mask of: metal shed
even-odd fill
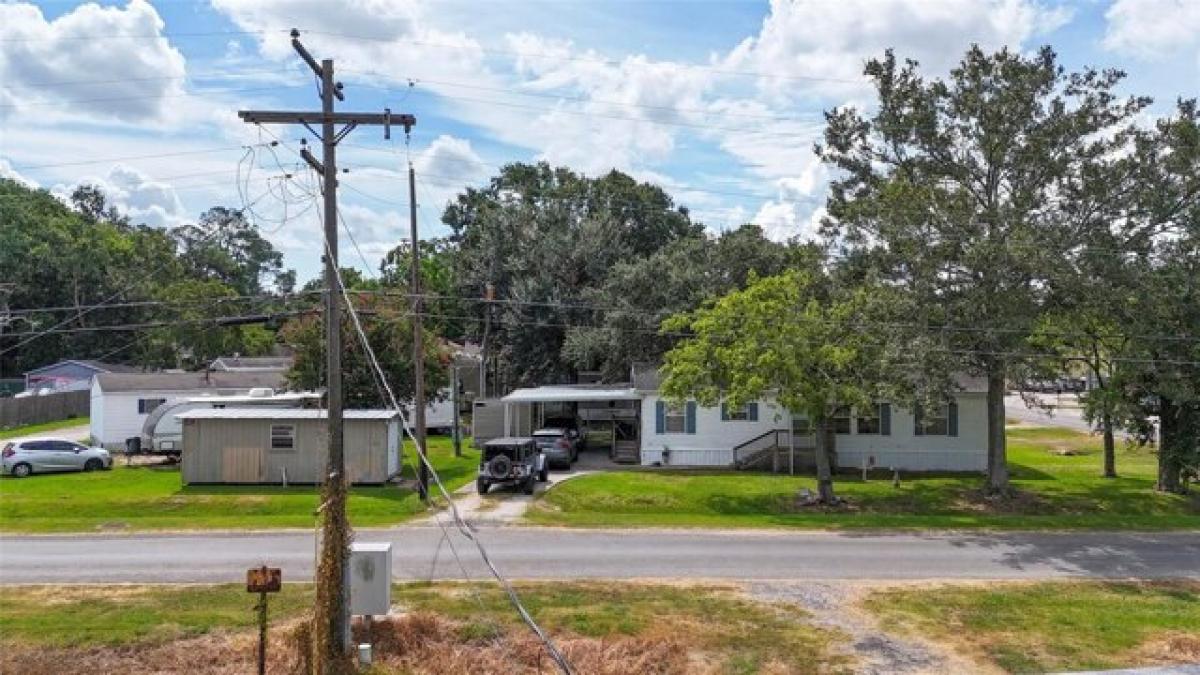
[[[192,410],[176,415],[183,423],[182,480],[184,484],[314,484],[324,482],[327,454],[326,411],[308,409],[227,408]],[[385,410],[347,410],[344,416],[344,440],[347,472],[353,484],[382,484],[399,473],[402,436],[398,412]]]

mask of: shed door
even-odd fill
[[[261,448],[255,447],[225,447],[222,451],[222,482],[231,483],[257,483],[262,481],[263,452]]]

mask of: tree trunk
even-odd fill
[[[832,475],[831,448],[833,437],[828,421],[823,419],[817,421],[816,428],[815,458],[818,488],[818,495],[821,503],[828,504],[837,504],[837,498],[835,494]]]
[[[1005,370],[1000,362],[995,362],[990,366],[987,376],[988,381],[987,398],[987,444],[988,460],[987,491],[994,494],[1005,493],[1009,491],[1009,476],[1006,458],[1005,412],[1004,398],[1006,386],[1005,379]]]
[[[1102,418],[1103,447],[1104,457],[1104,478],[1117,478],[1115,467],[1115,444],[1111,414],[1105,413]]]
[[[1178,493],[1182,492],[1181,476],[1182,468],[1180,438],[1179,419],[1181,411],[1180,406],[1167,397],[1160,397],[1159,416],[1158,477],[1156,485],[1157,490],[1163,492]]]

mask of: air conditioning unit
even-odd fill
[[[350,614],[355,615],[378,616],[387,615],[390,611],[392,543],[353,542],[351,546],[351,554],[349,563],[350,583]]]

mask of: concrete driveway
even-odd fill
[[[10,442],[14,442],[49,438],[70,440],[71,441],[82,441],[90,436],[90,423],[82,423],[84,424],[54,430],[34,433],[0,440],[0,445]]]

